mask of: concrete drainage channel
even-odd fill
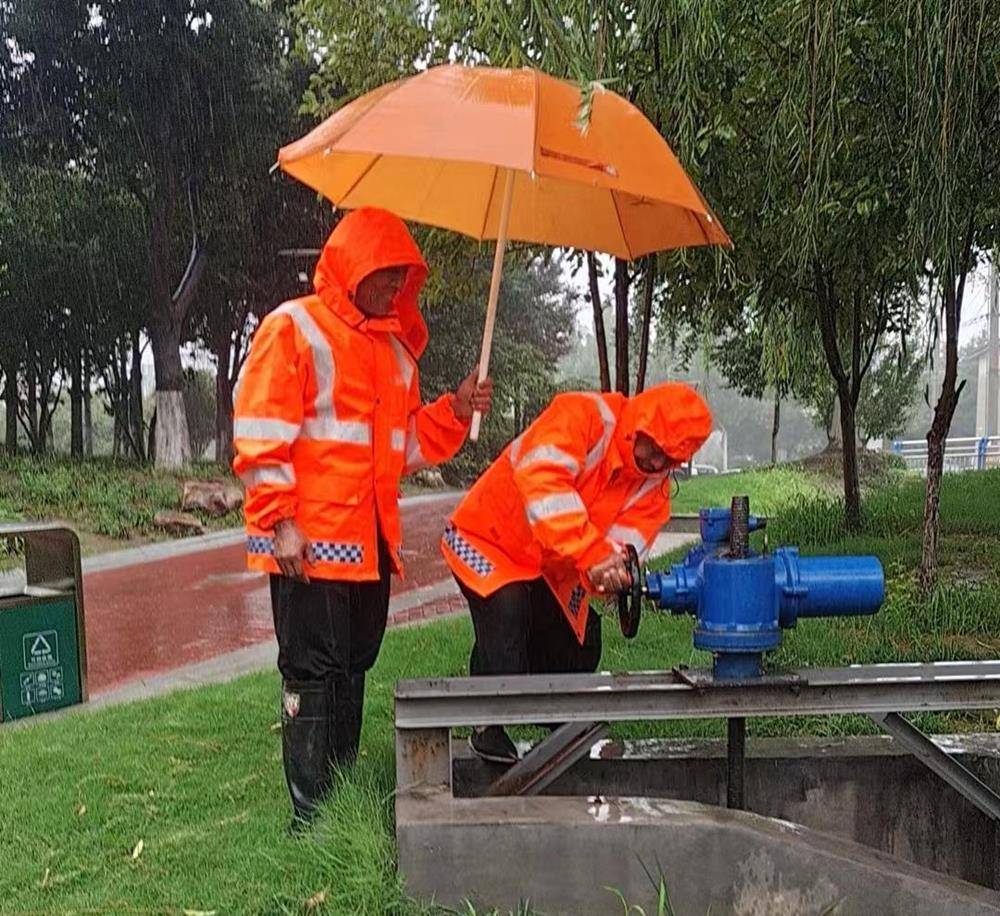
[[[715,716],[816,714],[896,708],[905,713],[928,708],[992,708],[1000,703],[998,663],[944,664],[925,666],[872,666],[809,672],[810,680],[697,689],[666,674],[594,675],[401,682],[396,691],[397,757],[396,819],[400,869],[412,894],[459,907],[467,897],[479,906],[512,909],[528,898],[541,914],[620,912],[612,887],[649,913],[656,913],[656,881],[662,876],[676,914],[901,915],[1000,914],[1000,837],[997,819],[947,782],[920,757],[891,737],[749,741],[741,770],[744,811],[726,807],[731,759],[723,742],[597,742],[589,746],[595,722]],[[450,729],[486,721],[506,724],[565,723],[546,741],[556,748],[546,779],[514,780],[522,794],[496,795],[500,770],[471,757]],[[935,747],[989,792],[1000,788],[1000,736],[982,735],[935,740]],[[570,761],[574,727],[587,748]]]
[[[479,796],[502,771],[471,757],[456,738],[452,789],[427,787],[401,796],[396,804],[400,865],[411,893],[458,905],[466,896],[481,904],[511,909],[528,897],[542,913],[607,913],[615,911],[614,887],[648,913],[655,912],[655,890],[649,878],[662,876],[677,914],[882,914],[997,914],[1000,910],[1000,835],[995,824],[887,737],[837,740],[765,740],[750,742],[746,778],[747,811],[726,810],[725,747],[714,742],[605,742],[537,796],[500,798]],[[991,784],[1000,786],[1000,743],[995,736],[969,736],[949,741],[949,751]]]

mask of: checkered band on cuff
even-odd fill
[[[313,541],[311,545],[314,558],[317,562],[329,562],[356,565],[364,563],[364,545],[348,543],[325,541]],[[272,536],[247,536],[247,550],[250,555],[274,555],[274,540]]]
[[[494,565],[481,553],[460,535],[454,527],[450,525],[446,528],[444,535],[445,543],[462,562],[478,575],[484,578],[490,575],[494,570]]]
[[[274,541],[272,537],[266,536],[248,536],[246,540],[246,548],[248,553],[256,555],[273,555],[274,551]]]
[[[578,615],[584,598],[586,593],[583,587],[579,585],[573,589],[570,595],[568,603],[568,608],[570,612],[574,617]]]
[[[364,550],[362,545],[358,544],[344,543],[325,541],[312,541],[312,551],[316,562],[332,562],[356,565],[364,562]]]

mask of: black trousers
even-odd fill
[[[303,715],[309,713],[304,707],[308,696],[326,697],[322,704],[330,707],[330,757],[333,762],[347,762],[356,755],[361,727],[365,674],[376,661],[386,627],[390,590],[391,563],[387,548],[380,541],[379,580],[370,582],[351,582],[312,579],[308,584],[276,574],[270,577],[270,587],[275,630],[279,648],[278,667],[287,688],[300,697]]]
[[[480,675],[593,672],[598,668],[602,650],[600,617],[590,612],[582,646],[577,640],[556,598],[543,578],[507,584],[483,599],[459,582],[459,586],[469,605],[475,632],[475,640],[470,660],[470,672],[474,677]]]
[[[364,672],[371,668],[377,657],[385,631],[389,601],[391,568],[388,551],[380,541],[378,581],[355,582],[314,579],[306,583],[278,575],[271,575],[270,586],[275,630],[279,647],[278,668],[284,678],[291,680],[315,680]]]

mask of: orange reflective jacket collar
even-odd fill
[[[641,431],[649,435],[668,456],[681,463],[689,461],[712,432],[712,416],[707,404],[692,386],[675,382],[666,382],[652,387],[628,399],[623,408],[615,432],[615,439],[621,456],[633,473],[647,476],[635,464],[633,448],[635,433]]]
[[[368,320],[373,328],[397,332],[412,355],[418,359],[427,345],[428,332],[418,306],[418,297],[427,276],[427,265],[402,219],[385,210],[367,207],[350,212],[341,219],[330,235],[321,253],[314,276],[314,287],[323,302],[349,324],[356,327]],[[384,319],[370,319],[357,309],[351,300],[362,279],[378,269],[402,266],[409,268],[406,280],[395,300],[394,312]]]

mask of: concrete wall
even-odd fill
[[[400,870],[412,895],[459,908],[467,898],[483,909],[495,906],[507,913],[525,899],[544,914],[599,914],[623,912],[611,888],[619,891],[628,902],[656,913],[656,881],[662,879],[678,916],[735,914],[739,916],[944,916],[983,916],[1000,914],[1000,894],[917,867],[849,841],[770,818],[688,802],[643,798],[577,798],[553,797],[456,799],[445,789],[403,792],[396,803]]]
[[[987,887],[1000,889],[1000,832],[995,824],[908,753],[896,748],[890,738],[871,737],[842,739],[768,739],[749,742],[746,769],[747,810],[837,835],[926,868]],[[601,758],[582,761],[547,790],[548,795],[583,796],[640,796],[680,799],[724,807],[726,798],[726,754],[721,741],[604,743]],[[942,739],[963,763],[993,787],[1000,789],[1000,736],[967,736]],[[478,794],[501,770],[461,755],[455,760],[454,791],[456,795]]]

